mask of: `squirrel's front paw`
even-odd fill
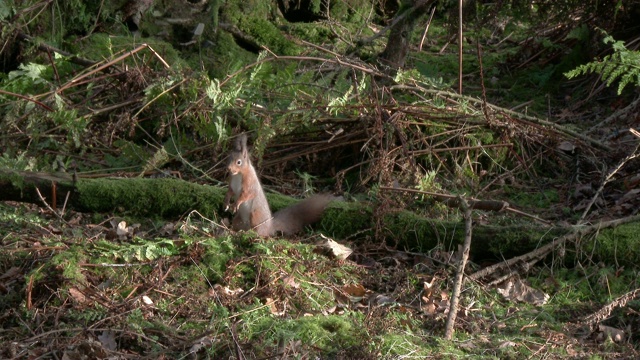
[[[234,203],[233,205],[229,205],[228,207],[230,212],[234,214],[239,210],[239,208],[240,204]]]

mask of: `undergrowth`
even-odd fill
[[[351,261],[336,261],[311,243],[277,239],[261,240],[249,234],[206,237],[177,233],[168,237],[146,236],[107,242],[95,237],[96,227],[75,224],[75,236],[50,234],[34,242],[28,236],[16,237],[17,232],[3,227],[3,251],[0,257],[0,273],[6,276],[15,268],[24,274],[20,281],[9,283],[8,291],[0,295],[0,316],[16,315],[4,325],[12,327],[13,331],[0,334],[2,354],[8,354],[10,342],[19,340],[27,345],[39,340],[28,331],[38,322],[50,323],[70,334],[77,344],[86,336],[114,338],[120,348],[141,353],[177,357],[191,353],[211,357],[228,357],[240,351],[251,359],[273,355],[371,358],[488,356],[507,358],[544,353],[547,358],[573,357],[583,351],[607,356],[633,351],[634,337],[631,342],[601,346],[586,337],[579,343],[564,334],[567,326],[632,287],[637,288],[635,270],[616,269],[586,262],[581,272],[550,263],[531,270],[527,280],[531,285],[552,295],[547,304],[539,306],[504,300],[494,288],[468,282],[462,297],[456,336],[451,343],[441,339],[446,313],[443,309],[428,310],[427,303],[446,299],[451,285],[448,266],[432,262],[442,255],[401,254],[397,251],[369,253],[366,267]],[[19,215],[24,226],[19,233],[28,234],[41,228],[42,217],[22,218],[30,212],[6,205],[1,207],[3,218]],[[618,313],[607,323],[619,328],[625,315]],[[63,233],[70,233],[71,228],[60,224]],[[552,335],[555,339],[552,345],[544,342]],[[423,282],[431,282],[435,286],[428,290]],[[627,321],[638,322],[632,315]],[[610,291],[599,291],[604,286]]]

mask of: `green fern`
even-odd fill
[[[626,48],[623,41],[616,41],[610,35],[604,38],[604,43],[611,43],[614,53],[606,56],[600,61],[594,61],[580,66],[564,74],[567,78],[571,79],[584,74],[593,73],[599,74],[608,87],[616,81],[619,81],[617,92],[619,96],[622,91],[628,84],[633,83],[637,86],[640,86],[640,52],[630,50]]]
[[[134,243],[129,243],[115,244],[108,241],[100,241],[96,247],[101,256],[117,259],[121,259],[128,263],[136,261],[150,261],[162,257],[174,256],[178,254],[180,249],[173,240],[165,239],[147,240],[139,238],[133,238]]]

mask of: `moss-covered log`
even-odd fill
[[[28,202],[43,205],[38,190],[48,205],[60,209],[69,193],[67,206],[83,212],[116,212],[136,216],[159,216],[165,218],[176,218],[195,210],[208,217],[213,217],[221,211],[226,189],[218,187],[201,185],[170,178],[157,179],[143,178],[121,178],[75,179],[68,173],[55,173],[55,174],[32,172],[0,171],[0,200]],[[295,202],[295,199],[279,195],[268,195],[274,211]]]
[[[457,249],[458,244],[462,244],[464,236],[464,225],[462,221],[448,221],[427,219],[412,212],[403,210],[386,213],[381,224],[380,235],[386,239],[387,244],[392,246],[397,245],[399,249],[408,249],[414,251],[428,251],[439,246],[445,246],[446,250]],[[501,260],[533,250],[537,247],[571,231],[570,228],[544,227],[524,221],[515,225],[476,225],[473,229],[472,256],[476,258]],[[361,238],[366,237],[372,238],[375,234],[374,225],[376,223],[371,206],[353,203],[334,203],[328,209],[319,226],[323,230],[337,238],[345,238],[358,232]]]
[[[51,174],[28,172],[0,171],[0,200],[22,201],[43,204],[36,190],[38,189],[49,205],[53,206],[53,183],[55,187],[57,209],[61,208],[68,192],[69,196],[67,206],[83,212],[112,212],[139,217],[152,216],[167,218],[178,218],[195,209],[206,217],[214,218],[229,215],[222,213],[222,205],[226,189],[213,186],[200,185],[176,179],[114,178],[88,179],[75,179],[69,174]],[[316,228],[335,238],[370,239],[375,236],[375,224],[379,224],[379,234],[389,245],[408,250],[425,252],[440,246],[455,250],[464,238],[464,225],[460,222],[427,219],[409,211],[399,210],[386,213],[381,220],[376,218],[371,204],[350,202],[333,202]],[[523,221],[514,225],[476,225],[473,230],[472,256],[478,259],[492,259],[499,260],[523,254],[570,232],[572,228],[556,227],[543,227]],[[640,231],[640,223],[633,222],[600,231],[596,239],[582,242],[576,254],[595,254],[599,260],[615,261],[619,264],[640,264],[640,244],[637,240],[637,235]],[[268,201],[274,211],[295,203],[297,199],[275,194],[267,194]]]

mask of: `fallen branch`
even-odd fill
[[[564,245],[569,240],[574,240],[593,232],[603,229],[620,225],[626,223],[640,221],[640,215],[628,217],[599,223],[589,226],[579,226],[575,227],[576,230],[557,239],[548,244],[526,254],[516,257],[504,261],[482,269],[467,277],[471,280],[478,280],[496,272],[513,267],[520,263],[528,263],[529,267],[546,256],[552,251],[557,248]]]
[[[454,285],[450,302],[449,311],[445,328],[445,339],[450,340],[452,339],[454,331],[454,327],[457,314],[460,294],[462,285],[464,281],[464,271],[469,257],[472,235],[472,219],[471,208],[465,199],[460,196],[457,200],[460,205],[460,208],[464,211],[465,227],[465,235],[461,257],[456,274]]]
[[[551,121],[528,115],[487,103],[487,107],[499,113],[508,115],[516,119],[520,119],[552,129],[559,133],[567,135],[581,140],[595,147],[610,152],[614,150],[610,147],[595,139],[589,137],[583,134],[558,124]],[[477,104],[479,106],[483,106],[483,100],[473,97],[441,90],[429,89],[414,85],[393,85],[390,89],[411,90],[421,94],[432,94],[440,97],[464,100],[469,103]]]
[[[583,324],[587,325],[593,330],[596,324],[601,322],[609,317],[612,311],[616,308],[624,307],[630,301],[640,297],[640,287],[623,295],[617,298],[596,312],[583,317],[580,322]]]
[[[468,203],[469,207],[474,210],[494,211],[495,212],[507,211],[527,217],[544,224],[548,225],[552,224],[548,221],[540,218],[534,215],[515,209],[511,208],[509,203],[504,201],[490,200],[480,200],[472,198],[465,198],[464,201]],[[414,189],[389,187],[381,186],[380,189],[385,190],[408,192],[431,196],[437,201],[441,202],[450,207],[455,208],[460,207],[460,197],[456,196],[423,191]]]
[[[604,188],[612,179],[615,174],[619,172],[624,165],[631,160],[639,156],[638,150],[640,149],[640,141],[636,146],[634,150],[619,163],[606,177],[586,207],[578,223],[579,224],[583,222],[592,206],[600,195]]]

